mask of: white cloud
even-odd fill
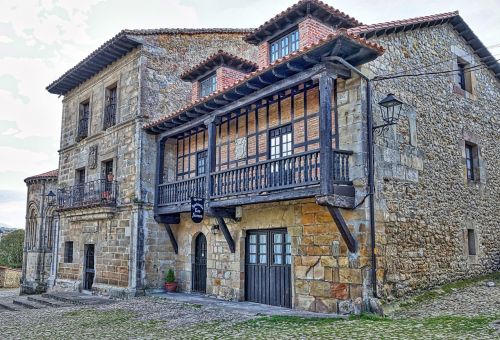
[[[16,135],[19,131],[20,133],[20,130],[13,128],[9,128],[3,132],[2,131],[2,135],[7,136]]]

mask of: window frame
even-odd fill
[[[211,73],[205,77],[199,80],[199,98],[201,98],[209,95],[217,91],[217,76],[216,72]],[[207,89],[209,85],[210,87],[207,93]]]
[[[269,59],[271,63],[300,49],[300,36],[298,27],[294,27],[294,28],[279,36],[269,41]],[[285,45],[282,44],[286,42],[286,50],[285,54],[284,52]]]
[[[79,103],[78,110],[77,135],[77,140],[81,140],[89,136],[90,121],[91,109],[90,102],[90,98],[87,99]],[[82,133],[81,129],[83,129],[82,125],[82,121],[86,120],[86,128],[84,133]],[[87,110],[84,109],[87,108]]]
[[[116,125],[116,117],[118,97],[118,84],[117,82],[110,85],[105,88],[105,96],[104,109],[102,125],[103,131],[111,127]],[[112,124],[107,124],[106,121],[107,117],[112,113]],[[107,112],[111,110],[113,112]],[[112,109],[109,108],[112,107]]]
[[[475,171],[475,158],[476,160],[474,149],[476,146],[473,144],[469,142],[465,142],[465,161],[466,165],[467,179],[470,181],[475,181],[477,177]]]
[[[269,160],[282,158],[293,155],[294,148],[294,144],[293,127],[291,123],[287,124],[268,130],[268,158]],[[283,144],[290,144],[290,145],[286,152],[288,154],[284,155],[283,148]],[[279,139],[279,144],[273,146],[272,141],[277,138]],[[283,136],[290,134],[290,140],[284,141]],[[277,148],[275,147],[279,147],[278,154],[273,153],[273,148]],[[272,135],[277,132],[279,134]]]
[[[65,244],[64,251],[64,263],[73,263],[74,259],[73,252],[74,254],[74,242],[72,241],[65,241],[64,246]]]
[[[208,154],[208,150],[206,149],[204,150],[198,151],[196,154],[196,176],[199,176],[206,175],[208,170],[207,158]],[[203,159],[203,167],[204,171],[202,172],[200,172],[200,161],[202,161]]]
[[[477,235],[476,236],[476,231],[477,230],[468,228],[466,231],[467,239],[467,248],[468,248],[467,252],[469,256],[476,256],[477,254],[477,249],[476,245],[477,245],[476,241]]]

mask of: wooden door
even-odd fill
[[[91,290],[94,281],[95,273],[95,245],[93,244],[86,244],[85,247],[85,253],[84,280],[84,290]]]
[[[246,239],[245,274],[245,296],[247,301],[291,308],[291,239],[285,229],[272,229],[270,230],[264,230],[248,231]]]
[[[195,240],[195,253],[194,260],[192,266],[192,291],[202,293],[206,293],[207,264],[207,243],[206,238],[203,233],[199,233]]]

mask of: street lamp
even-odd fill
[[[403,102],[395,97],[394,93],[390,93],[378,103],[381,107],[382,117],[384,124],[378,125],[373,127],[373,130],[384,127],[396,124],[400,118],[401,110]]]
[[[48,207],[49,206],[55,206],[56,200],[56,195],[51,189],[47,195],[46,194],[47,200]]]

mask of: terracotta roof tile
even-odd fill
[[[249,69],[252,71],[256,70],[259,66],[257,64],[248,60],[230,53],[226,52],[220,49],[218,52],[210,56],[206,59],[200,63],[194,66],[182,74],[180,78],[184,80],[190,80],[188,79],[193,73],[197,73],[198,70],[204,66],[213,62],[217,62],[221,57],[241,64],[247,69]]]
[[[29,177],[24,180],[26,182],[32,180],[42,179],[57,178],[58,176],[58,170],[56,169],[57,170],[52,170],[44,173],[32,176]]]

